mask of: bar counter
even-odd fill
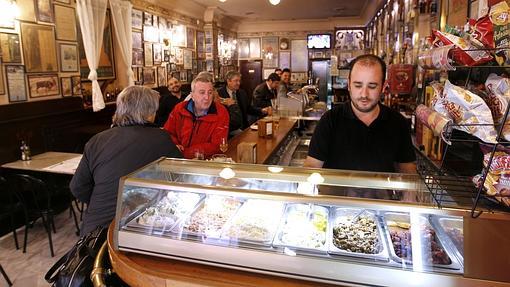
[[[279,127],[275,131],[273,137],[269,138],[258,137],[258,131],[250,128],[245,129],[242,133],[233,137],[229,142],[229,147],[226,153],[226,155],[234,160],[234,162],[238,162],[237,155],[237,145],[244,142],[257,142],[257,157],[256,164],[266,164],[270,158],[278,149],[284,140],[295,127],[297,123],[296,119],[281,118],[279,121]]]

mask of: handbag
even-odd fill
[[[103,243],[106,241],[108,227],[98,227],[88,234],[80,238],[74,246],[49,269],[44,278],[49,283],[54,287],[76,287],[81,286],[88,287],[92,287],[93,285],[90,277],[94,262],[96,256]]]

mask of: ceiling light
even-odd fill
[[[218,0],[221,2],[226,2],[226,0]]]
[[[269,2],[273,5],[278,5],[280,2],[280,0],[269,0]]]

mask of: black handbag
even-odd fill
[[[80,238],[71,250],[70,250],[49,269],[44,278],[49,283],[56,287],[72,287],[85,286],[83,287],[93,286],[90,277],[94,262],[96,256],[103,243],[106,241],[107,231],[107,227],[97,227],[95,230]]]

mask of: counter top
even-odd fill
[[[245,129],[242,133],[233,137],[229,142],[229,147],[226,153],[228,157],[232,158],[237,163],[237,145],[244,142],[257,142],[257,164],[264,164],[278,148],[282,142],[293,129],[296,125],[297,121],[296,119],[281,118],[279,121],[279,126],[273,137],[269,138],[258,137],[258,131],[250,128]]]
[[[73,153],[57,152],[46,152],[44,153],[32,156],[32,159],[28,161],[22,161],[20,160],[4,164],[0,167],[5,168],[19,170],[24,170],[41,172],[56,173],[64,174],[73,175],[79,163],[82,154]]]

